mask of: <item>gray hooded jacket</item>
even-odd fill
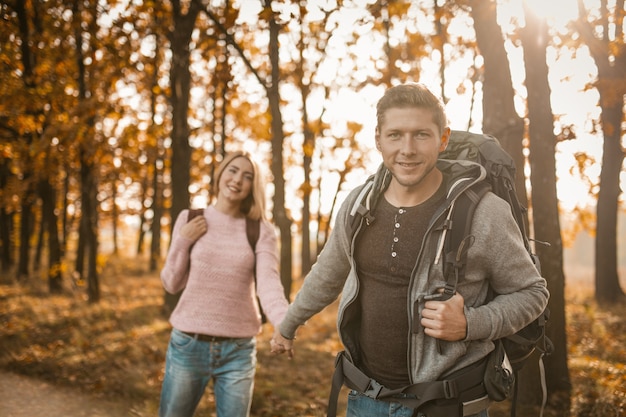
[[[458,342],[442,342],[443,350],[438,351],[435,339],[421,332],[408,334],[408,373],[412,383],[432,381],[480,360],[494,348],[493,340],[513,334],[531,322],[543,312],[549,297],[545,279],[541,277],[524,246],[520,232],[511,213],[508,203],[491,193],[487,193],[477,205],[472,224],[473,245],[469,248],[465,279],[458,283],[457,290],[464,298],[467,323],[467,337]],[[359,355],[355,315],[359,313],[357,298],[359,294],[359,279],[354,258],[354,238],[367,223],[363,220],[352,234],[350,226],[350,215],[363,187],[358,187],[349,194],[338,212],[333,231],[317,261],[308,275],[279,328],[283,336],[293,338],[298,327],[338,298],[340,294],[337,324],[341,341],[353,362],[358,363]],[[419,250],[416,266],[410,279],[407,301],[409,330],[416,315],[413,310],[417,300],[446,285],[441,257],[445,232],[440,227],[457,197],[475,183],[485,178],[485,169],[474,162],[439,160],[438,165],[446,180],[447,198],[432,218],[422,243],[416,242],[415,250]],[[382,165],[374,176],[372,208],[389,183],[390,173]],[[489,286],[499,295],[487,303]]]

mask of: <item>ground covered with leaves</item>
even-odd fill
[[[48,295],[44,282],[36,277],[25,283],[0,285],[0,368],[127,404],[128,416],[156,416],[170,326],[162,313],[163,291],[157,274],[148,274],[141,269],[146,265],[125,260],[109,260],[101,274],[101,301],[93,304],[87,303],[84,289],[75,287],[59,295]],[[545,416],[604,417],[626,416],[626,306],[599,307],[592,299],[591,287],[567,291],[567,332],[569,351],[569,364],[572,387],[572,404],[569,412],[553,407],[546,410]],[[274,356],[269,353],[270,324],[259,337],[258,367],[252,414],[256,417],[324,417],[335,355],[341,348],[335,333],[335,307],[331,306],[304,326],[296,343],[296,357],[291,361],[282,356]],[[205,395],[197,416],[212,416],[215,407],[210,388]],[[508,416],[508,403],[500,403],[491,408],[492,417]],[[345,395],[341,395],[339,410],[345,409]]]

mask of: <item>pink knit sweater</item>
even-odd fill
[[[175,293],[184,290],[177,305],[170,318],[172,326],[181,331],[228,337],[252,337],[259,333],[262,324],[256,298],[253,271],[255,257],[247,240],[245,219],[233,217],[218,211],[210,205],[203,213],[208,225],[208,231],[193,244],[191,240],[180,236],[180,228],[187,222],[188,210],[183,210],[174,225],[172,242],[160,277],[166,292]],[[288,306],[279,277],[276,232],[269,222],[261,222],[260,235],[256,248],[257,292],[268,320],[275,326],[281,323]]]

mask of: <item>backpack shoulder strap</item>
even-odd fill
[[[253,251],[255,250],[257,241],[258,241],[260,234],[260,220],[255,220],[245,217],[246,223],[246,233],[248,241]],[[203,214],[205,209],[201,208],[197,209],[189,209],[188,213],[187,222],[191,221],[194,218]]]
[[[256,244],[259,238],[260,234],[260,220],[253,220],[246,216],[245,218],[246,222],[246,231],[247,239],[250,245],[254,252],[256,248]],[[189,209],[188,213],[187,222],[198,216],[203,215],[205,209],[200,208],[198,209]]]
[[[246,216],[245,218],[246,222],[246,233],[248,241],[250,245],[254,252],[256,248],[256,244],[259,238],[260,234],[260,220],[253,220]]]
[[[369,204],[372,188],[374,183],[371,176],[362,186],[350,210],[348,218],[348,227],[351,235],[354,233],[362,218],[364,218],[369,222],[373,221],[373,217],[371,215],[371,208]]]
[[[382,163],[376,174],[370,175],[364,183],[360,186],[357,197],[354,201],[347,218],[347,228],[349,236],[353,236],[363,219],[368,225],[375,221],[374,213],[376,205],[380,197],[391,181],[391,174]]]
[[[203,215],[204,211],[204,209],[203,208],[199,208],[197,209],[189,209],[188,213],[187,222],[191,221],[194,218],[198,216]]]
[[[453,207],[450,229],[444,244],[444,275],[446,279],[446,287],[444,291],[448,294],[453,295],[456,290],[457,283],[464,277],[468,251],[472,244],[474,238],[471,232],[472,221],[476,207],[484,195],[491,190],[491,186],[485,181],[480,181],[459,196]]]
[[[255,220],[250,218],[247,216],[245,217],[246,225],[246,235],[255,257],[253,270],[255,289],[256,292],[257,279],[256,266],[257,266],[256,259],[256,245],[258,241],[260,234],[260,226],[261,220],[259,219]],[[267,318],[264,312],[261,307],[261,323],[267,323]],[[257,295],[257,300],[260,307],[260,301]]]

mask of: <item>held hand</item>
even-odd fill
[[[425,334],[435,338],[447,341],[457,341],[465,339],[467,330],[467,323],[464,311],[464,298],[457,293],[446,301],[428,301],[425,303],[420,322],[424,328]]]
[[[206,219],[202,216],[197,216],[187,223],[181,227],[180,232],[180,236],[186,238],[190,239],[195,242],[199,238],[207,231],[207,226]]]
[[[271,354],[281,354],[287,352],[288,358],[292,359],[294,355],[293,346],[293,340],[287,339],[282,336],[276,327],[272,338],[270,341]]]

